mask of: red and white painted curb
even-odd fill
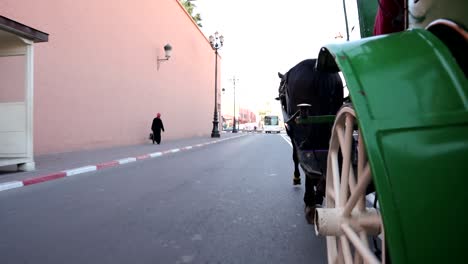
[[[95,165],[90,165],[72,169],[65,170],[58,172],[52,173],[45,175],[38,176],[20,181],[15,181],[0,183],[0,191],[12,189],[49,181],[66,177],[73,176],[89,172],[100,170],[138,161],[162,156],[201,147],[212,144],[218,143],[223,141],[241,137],[245,135],[241,135],[207,142],[191,146],[188,146],[180,148],[176,148],[164,151],[145,154],[134,157],[130,157],[112,161],[100,163]]]

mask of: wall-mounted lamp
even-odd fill
[[[170,44],[166,44],[164,47],[165,54],[165,58],[160,59],[158,55],[157,58],[157,68],[159,71],[160,64],[162,61],[166,61],[171,57],[172,47]]]

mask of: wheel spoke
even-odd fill
[[[335,195],[332,189],[328,188],[327,189],[327,193],[328,197],[332,199],[335,203],[336,202]]]
[[[344,128],[342,124],[341,123],[337,123],[335,129],[339,145],[342,148],[344,145]]]
[[[332,157],[331,153],[333,152],[332,150],[332,146],[330,145],[329,153],[327,159],[327,163],[326,182],[329,182],[327,183],[333,182],[333,175],[332,170],[333,172],[332,163]],[[326,187],[326,193],[333,193],[333,202],[329,195],[326,195],[326,207],[331,207],[335,205],[336,198],[333,192],[333,184],[326,184],[325,189]]]
[[[357,264],[363,263],[362,262],[362,258],[358,252],[355,252],[354,257],[354,262],[352,263]]]
[[[367,235],[366,231],[363,231],[359,232],[359,237],[360,237],[362,242],[366,248],[370,248],[369,243],[369,241],[367,239]],[[361,255],[358,251],[356,251],[356,255],[359,255],[360,259],[361,257],[361,262],[364,263],[364,260]]]
[[[341,247],[343,252],[343,256],[346,264],[351,263],[352,263],[353,260],[351,251],[348,239],[347,240],[346,236],[342,236],[339,238],[341,245]]]
[[[341,227],[346,236],[351,242],[355,248],[364,259],[366,263],[379,263],[378,259],[374,256],[370,249],[363,244],[359,237],[352,229],[348,224],[342,224]]]
[[[327,251],[327,255],[328,263],[336,263],[337,254],[336,237],[331,236],[327,236],[329,237],[326,237]]]
[[[366,155],[364,142],[362,137],[362,133],[358,132],[359,136],[358,137],[358,162],[356,180],[358,180],[359,175],[362,175],[364,166],[365,166],[367,161],[366,159]],[[358,209],[364,212],[366,203],[365,202],[365,196],[363,199],[359,201],[358,205]]]
[[[350,190],[351,192],[355,192],[354,191],[356,187],[356,177],[355,179],[354,169],[352,168],[352,164],[350,164],[350,169],[349,167],[350,173],[349,172],[350,176],[349,183]]]
[[[332,160],[333,187],[335,195],[335,204],[337,207],[341,205],[340,200],[340,192],[339,194],[340,186],[339,169],[338,160],[338,156],[336,152],[332,153],[331,152],[332,157],[331,162]]]
[[[369,165],[367,158],[367,154],[366,154],[364,141],[362,137],[362,133],[359,133],[358,146],[358,182],[360,177],[362,177],[364,168]],[[361,210],[365,210],[366,201],[365,196],[364,196],[362,200],[361,199],[357,207]]]
[[[350,165],[350,178],[349,182],[351,194],[355,192],[357,183],[356,184],[356,179],[352,165]],[[357,207],[361,212],[365,211],[365,196],[363,199],[359,199],[358,204],[357,202]]]
[[[358,175],[362,175],[363,169],[366,161],[366,157],[365,148],[363,140],[361,133],[359,133],[358,146]]]
[[[338,252],[337,251],[337,246],[336,237],[335,237],[330,236],[326,238],[327,242],[328,254],[328,259],[329,263],[337,263]]]
[[[368,215],[368,216],[360,218],[357,222],[359,226],[363,227],[363,228],[367,227],[371,227],[374,228],[380,226],[380,227],[382,226],[382,222],[380,216],[378,215]]]
[[[344,141],[344,145],[341,145],[341,149],[342,153],[343,161],[341,173],[341,182],[340,191],[341,195],[340,199],[340,203],[343,204],[345,203],[348,197],[349,189],[348,183],[349,179],[349,175],[351,160],[351,154],[353,126],[354,121],[352,116],[349,114],[346,115],[345,124]]]
[[[363,231],[359,232],[359,233],[361,240],[365,246],[365,247],[370,248],[368,241],[367,233],[364,231]]]
[[[365,231],[361,231],[360,233],[359,231],[359,235],[362,242],[366,248],[370,248],[368,243],[367,236],[366,232]],[[355,253],[354,264],[359,264],[364,262],[362,261],[364,261],[362,257],[357,250]]]
[[[345,216],[349,216],[352,210],[356,204],[360,197],[365,196],[365,191],[370,182],[371,178],[370,169],[368,163],[367,165],[364,169],[362,177],[360,178],[357,186],[355,190],[352,194],[347,202],[344,207],[343,215]]]
[[[345,263],[344,262],[344,258],[342,246],[341,242],[340,241],[338,236],[336,243],[337,241],[337,252],[338,252],[337,256],[336,263],[341,264]]]

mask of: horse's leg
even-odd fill
[[[304,202],[306,206],[313,206],[316,204],[315,201],[315,191],[314,187],[317,180],[310,177],[310,175],[306,175],[305,178],[305,185]]]
[[[300,185],[301,183],[299,167],[299,162],[297,154],[297,150],[295,145],[293,141],[292,140],[293,150],[293,154],[294,168],[294,172],[293,185]]]
[[[325,185],[326,187],[325,175],[322,175],[318,180],[317,178],[315,197],[315,204],[318,205],[322,205],[323,201],[323,199],[325,196]]]
[[[294,168],[293,185],[300,185],[301,183],[299,167],[299,160],[297,154],[297,150],[293,135],[292,127],[290,128],[286,127],[286,130],[287,134],[289,137],[290,138],[293,149],[292,157],[294,162]]]
[[[314,188],[317,184],[317,179],[315,178],[311,178],[311,175],[306,175],[305,178],[305,188],[304,199],[305,207],[304,211],[306,220],[310,224],[314,224],[314,217],[316,201],[316,192]]]
[[[316,155],[317,162],[320,169],[321,173],[316,180],[315,187],[316,192],[315,195],[315,204],[321,206],[323,202],[323,198],[325,197],[326,175],[327,162],[328,152],[324,152],[316,153],[314,151],[314,155]]]

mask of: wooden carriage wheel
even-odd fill
[[[338,113],[333,127],[328,158],[326,182],[326,202],[325,207],[317,210],[315,215],[316,233],[326,236],[328,263],[376,263],[380,262],[372,251],[368,241],[369,236],[380,236],[382,240],[383,257],[385,254],[385,250],[382,221],[379,212],[371,206],[366,206],[366,192],[372,181],[370,166],[368,161],[365,147],[359,131],[356,131],[357,125],[355,112],[351,105],[345,105]],[[357,137],[357,145],[355,139],[352,137]]]

